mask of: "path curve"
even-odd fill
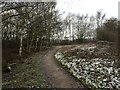
[[[46,76],[48,81],[52,88],[84,88],[84,87],[78,80],[73,77],[66,71],[62,68],[61,69],[60,65],[57,64],[54,58],[54,53],[61,47],[57,46],[59,47],[53,47],[52,49],[48,50],[48,51],[44,57],[43,62],[43,66],[45,74],[45,76]]]

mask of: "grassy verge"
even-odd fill
[[[34,88],[32,87],[39,88],[45,88],[47,87],[47,83],[45,79],[43,74],[42,73],[41,66],[42,62],[41,64],[42,60],[42,55],[39,53],[37,53],[28,58],[24,60],[25,61],[21,63],[16,65],[16,66],[12,72],[4,74],[3,76],[3,80],[2,78],[3,82],[2,87],[5,88],[23,88],[21,87],[26,88]]]

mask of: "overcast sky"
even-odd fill
[[[76,14],[84,14],[95,15],[97,10],[99,9],[103,9],[103,12],[106,13],[106,18],[114,17],[118,18],[118,3],[120,0],[57,0],[57,9],[61,11],[62,12],[68,13],[70,12]]]

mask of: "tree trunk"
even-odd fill
[[[23,44],[23,40],[22,31],[20,34],[20,45],[19,52],[19,56],[23,55],[22,54]]]
[[[29,50],[30,53],[31,51],[31,50],[33,42],[34,36],[34,32],[30,43]]]
[[[38,38],[36,38],[35,49],[36,50],[37,50],[38,40]]]
[[[26,49],[27,47],[27,52],[29,52],[29,41],[27,37],[27,45]]]
[[[40,44],[40,50],[41,50],[43,46],[42,39],[41,37]]]

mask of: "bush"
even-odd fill
[[[117,40],[117,33],[115,32],[110,32],[106,30],[97,30],[97,40],[105,41],[114,42]]]

